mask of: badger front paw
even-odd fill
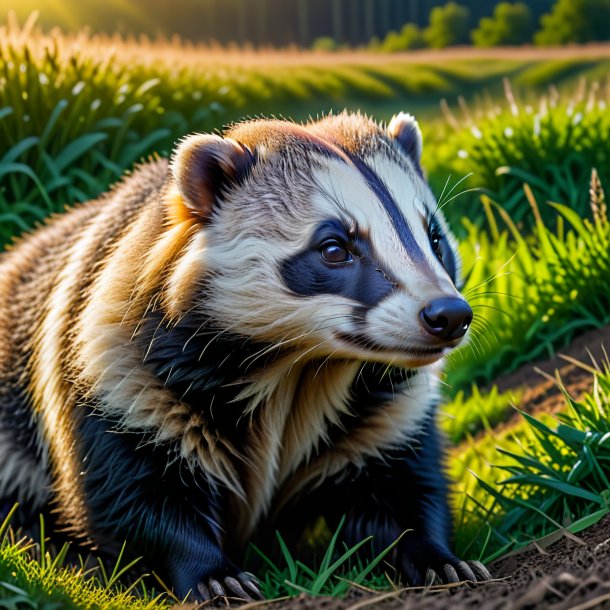
[[[264,599],[254,577],[250,574],[241,572],[234,576],[228,574],[211,576],[206,578],[197,584],[197,596],[198,601],[204,601],[222,598],[230,598],[248,602],[258,600]]]
[[[491,579],[490,573],[480,561],[462,561],[456,556],[444,545],[435,541],[413,538],[407,538],[400,546],[400,567],[403,575],[410,586],[417,586],[446,583],[470,582],[475,583],[481,582]]]
[[[231,562],[218,553],[217,558],[207,554],[207,565],[202,570],[202,562],[193,560],[173,566],[170,576],[176,594],[179,598],[192,602],[200,602],[221,599],[248,601],[261,600],[263,596],[254,576],[241,570]]]

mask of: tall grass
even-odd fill
[[[498,374],[509,372],[528,362],[551,355],[580,332],[610,324],[610,222],[598,213],[594,220],[584,219],[568,206],[557,204],[548,205],[557,215],[556,228],[551,229],[543,222],[541,209],[527,185],[522,192],[522,205],[527,206],[534,220],[533,234],[524,236],[502,207],[493,205],[488,198],[484,200],[490,227],[489,232],[480,230],[471,223],[467,223],[468,235],[460,246],[469,276],[464,291],[475,312],[472,338],[469,346],[457,352],[450,361],[447,380],[453,392],[470,388],[472,383],[489,384]],[[500,229],[498,216],[506,228]]]
[[[439,420],[439,424],[452,444],[457,444],[479,433],[492,431],[497,425],[506,420],[507,415],[514,406],[519,403],[523,394],[523,388],[518,388],[500,393],[495,385],[488,391],[482,391],[475,384],[467,391],[461,390],[449,401],[442,405]]]
[[[43,524],[41,520],[41,538],[37,545],[25,539],[15,540],[13,532],[8,528],[15,508],[0,526],[0,608],[20,610],[30,609],[39,610],[131,610],[164,610],[170,606],[165,596],[154,596],[144,586],[142,581],[137,581],[130,587],[119,584],[119,578],[132,564],[121,567],[118,562],[112,573],[108,574],[103,570],[88,569],[83,566],[69,565],[66,560],[69,548],[65,545],[55,553],[47,549]]]
[[[0,247],[50,214],[70,204],[97,196],[136,162],[153,153],[168,155],[176,139],[191,131],[210,131],[245,115],[288,113],[302,118],[344,108],[381,104],[382,118],[399,109],[428,102],[431,95],[451,95],[455,90],[499,82],[501,73],[517,73],[526,62],[498,60],[468,62],[450,61],[442,65],[405,58],[388,60],[375,54],[355,54],[332,57],[286,51],[251,53],[191,45],[180,41],[126,40],[116,36],[64,35],[57,31],[45,34],[35,28],[35,15],[22,28],[12,20],[0,28]]]
[[[0,37],[0,243],[6,243],[12,235],[28,229],[36,222],[70,204],[97,196],[137,161],[156,150],[167,153],[174,138],[192,128],[213,128],[220,107],[212,103],[184,103],[180,113],[163,108],[163,96],[157,92],[162,79],[120,60],[110,52],[94,57],[63,49],[60,37],[51,38],[47,44],[35,50],[29,46],[27,28]]]
[[[468,186],[477,188],[502,205],[516,225],[529,230],[533,224],[528,203],[522,196],[522,184],[527,181],[539,202],[554,201],[563,202],[583,217],[589,214],[587,186],[592,166],[597,168],[603,183],[610,183],[610,151],[607,145],[610,134],[610,79],[588,85],[584,79],[576,89],[562,94],[552,86],[547,94],[534,100],[520,101],[507,80],[505,84],[505,98],[502,104],[495,99],[482,100],[472,108],[463,103],[457,116],[446,107],[447,123],[452,126],[449,134],[444,133],[427,148],[433,153],[426,161],[432,183],[441,188],[448,174],[458,175],[472,173]],[[460,232],[460,220],[464,215],[480,226],[485,221],[474,195],[466,195],[446,210]],[[550,206],[541,206],[540,211],[546,224],[553,227],[558,212]]]

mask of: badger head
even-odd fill
[[[253,121],[237,125],[223,136],[191,135],[179,145],[172,162],[173,184],[181,201],[198,225],[185,260],[199,263],[205,287],[201,295],[201,306],[218,327],[248,339],[312,357],[378,361],[411,368],[433,363],[461,342],[472,320],[472,311],[457,289],[459,266],[455,243],[419,167],[423,141],[416,121],[407,113],[395,116],[386,129],[363,116],[344,113],[302,126],[282,121]]]

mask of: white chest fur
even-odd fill
[[[235,522],[240,524],[241,536],[248,537],[272,504],[283,503],[305,486],[339,474],[351,463],[361,468],[369,457],[381,456],[385,450],[408,443],[417,433],[437,395],[438,378],[434,367],[426,367],[395,388],[393,395],[362,415],[354,411],[352,389],[362,363],[355,361],[327,361],[295,364],[271,378],[260,379],[246,391],[250,398],[252,423],[246,449],[247,474],[243,482],[244,496],[238,503]],[[349,421],[349,431],[342,426],[344,421]]]

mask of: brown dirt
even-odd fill
[[[531,364],[525,365],[513,373],[499,377],[494,381],[500,392],[520,387],[528,388],[524,397],[524,402],[528,403],[529,408],[535,407],[540,401],[540,397],[545,395],[551,387],[557,385],[551,380],[544,380],[542,373],[555,378],[555,372],[559,371],[563,382],[566,387],[574,387],[579,391],[587,388],[591,378],[590,372],[566,360],[567,357],[591,367],[595,361],[600,365],[606,360],[606,345],[610,352],[610,325],[599,329],[594,329],[579,336],[567,347],[559,351],[557,355]]]
[[[516,405],[520,411],[535,414],[545,413],[550,414],[556,413],[565,406],[561,387],[558,383],[558,375],[562,385],[571,397],[578,401],[586,392],[591,391],[592,379],[591,368],[602,368],[610,355],[610,325],[591,330],[576,338],[572,343],[552,357],[525,365],[510,374],[498,377],[494,382],[500,392],[509,392],[513,390],[523,390],[522,398]],[[507,412],[505,421],[495,426],[495,430],[500,433],[522,421],[517,410]],[[483,430],[475,435],[475,440],[485,434]],[[460,453],[461,449],[459,445],[455,448],[455,453]],[[472,441],[468,440],[464,443],[469,446]]]
[[[555,356],[522,366],[516,372],[498,377],[494,382],[500,393],[520,389],[524,391],[518,405],[519,409],[534,414],[546,413],[551,414],[558,412],[565,404],[560,386],[557,381],[558,374],[564,388],[577,401],[583,394],[591,390],[592,384],[591,368],[602,368],[610,355],[610,325],[586,332],[578,337],[568,346],[558,352]],[[506,416],[506,420],[494,428],[499,432],[511,427],[520,420],[518,411],[511,410]]]

